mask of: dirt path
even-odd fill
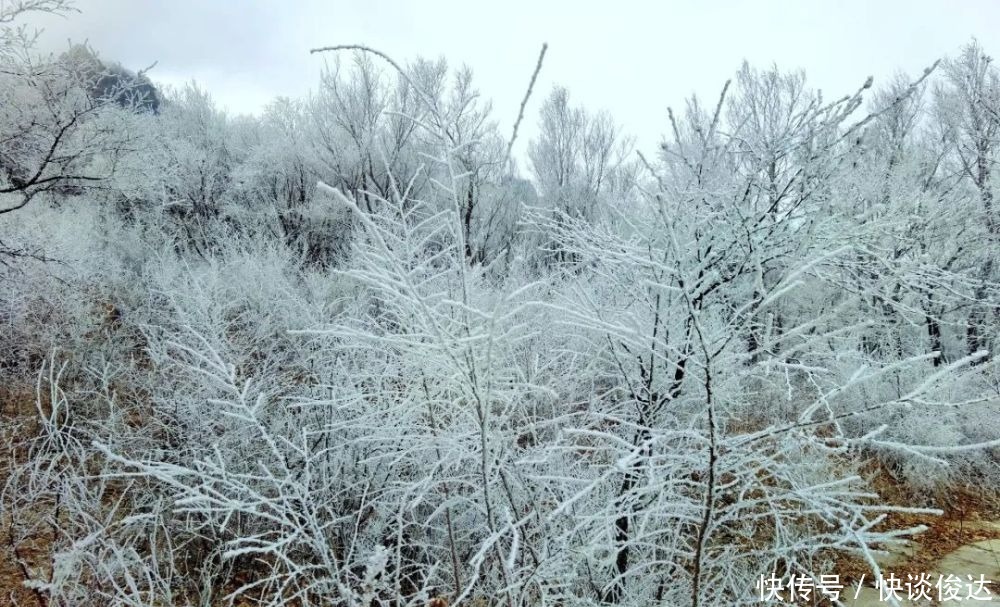
[[[901,598],[898,604],[902,607],[917,607],[951,605],[1000,605],[1000,521],[957,521],[946,518],[936,527],[941,531],[950,531],[969,536],[969,540],[939,556],[936,549],[943,538],[949,538],[951,534],[934,533],[933,527],[926,537],[918,536],[917,540],[907,547],[880,559],[884,578],[889,579],[891,573],[899,581],[897,597]],[[867,575],[860,588],[857,580],[843,590],[844,604],[851,607],[870,607],[891,605],[887,590],[872,587],[871,573]],[[942,543],[954,544],[953,538]]]

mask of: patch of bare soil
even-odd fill
[[[44,534],[22,537],[15,531],[11,512],[4,512],[4,504],[0,501],[0,604],[22,607],[45,607],[45,602],[36,592],[23,586],[27,575],[42,576],[51,550],[51,538]],[[27,454],[24,444],[38,432],[36,401],[34,390],[28,387],[11,388],[0,388],[0,491],[8,485],[13,467],[24,462]]]

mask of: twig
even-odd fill
[[[544,57],[548,47],[547,43],[543,43],[541,49],[535,69],[530,80],[529,85],[520,106],[519,113],[514,125],[512,135],[508,143],[505,156],[505,164],[509,161],[512,149],[517,137],[520,124],[522,122],[526,105],[533,91],[534,86],[543,64]]]

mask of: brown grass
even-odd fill
[[[44,573],[45,564],[51,551],[51,538],[42,535],[16,539],[11,536],[13,522],[11,513],[3,511],[0,506],[0,604],[31,607],[44,607],[44,604],[35,592],[24,587],[25,568],[32,573]],[[27,456],[26,442],[37,434],[39,427],[34,388],[26,386],[0,388],[0,419],[4,420],[0,432],[0,487],[7,486],[13,467],[24,462]]]

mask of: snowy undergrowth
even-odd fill
[[[543,108],[542,140],[531,152],[540,197],[507,164],[506,147],[464,72],[423,60],[379,80],[371,49],[360,49],[352,72],[328,71],[316,100],[272,106],[264,123],[231,121],[194,88],[176,95],[161,116],[129,116],[146,144],[100,192],[41,194],[17,213],[0,215],[7,255],[33,244],[2,276],[4,380],[36,391],[34,411],[19,412],[25,433],[9,436],[13,465],[0,494],[11,551],[38,600],[73,606],[190,604],[424,605],[437,596],[452,604],[543,605],[749,605],[760,575],[821,577],[842,553],[858,554],[877,571],[873,553],[919,530],[887,527],[890,512],[932,512],[883,502],[859,472],[872,456],[911,479],[946,485],[967,474],[996,483],[996,360],[987,354],[996,306],[995,283],[980,273],[985,254],[942,237],[959,229],[974,241],[994,238],[978,214],[983,183],[953,182],[951,172],[926,166],[940,152],[899,129],[927,77],[897,84],[859,119],[864,91],[828,103],[805,87],[803,76],[744,68],[711,108],[694,101],[672,123],[659,157],[630,164],[611,119],[570,108],[565,91],[555,91]],[[50,547],[40,558],[20,548],[42,536]]]

